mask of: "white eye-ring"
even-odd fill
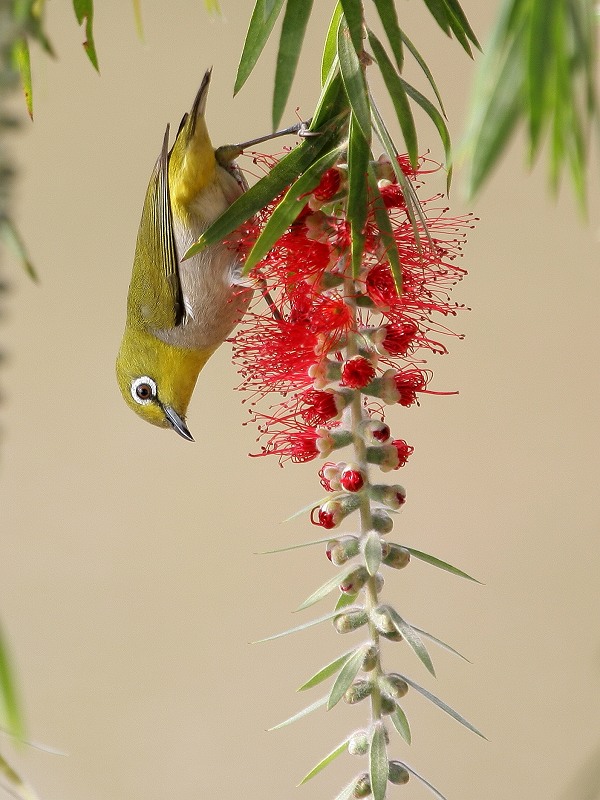
[[[148,376],[142,376],[132,381],[130,390],[133,398],[138,404],[145,405],[150,403],[156,398],[157,392],[156,382]]]

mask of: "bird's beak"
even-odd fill
[[[176,432],[185,439],[193,442],[194,440],[190,432],[181,417],[169,406],[163,406],[163,410],[168,421]]]

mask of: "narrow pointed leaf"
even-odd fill
[[[417,90],[402,79],[400,79],[403,86],[408,96],[412,98],[428,115],[436,127],[438,131],[444,150],[444,156],[448,171],[447,176],[447,191],[449,191],[452,177],[452,150],[450,136],[446,123],[443,117],[429,100]]]
[[[218,0],[204,0],[204,5],[207,11],[210,15],[217,16],[221,14],[221,11]]]
[[[370,576],[375,576],[381,564],[382,556],[382,549],[380,535],[374,531],[370,531],[365,542],[364,550],[365,562]]]
[[[17,698],[16,688],[14,682],[6,645],[0,629],[0,720],[8,733],[18,739],[22,739],[24,734],[24,728]]]
[[[372,209],[379,232],[381,241],[385,250],[385,255],[388,260],[398,294],[402,295],[402,271],[397,243],[394,235],[388,211],[385,205],[378,186],[376,176],[373,168],[369,166],[369,186],[372,197]]]
[[[434,556],[419,550],[403,545],[401,546],[406,549],[416,558],[430,564],[443,570],[477,583],[483,585],[480,581],[454,566]]]
[[[268,729],[269,732],[280,729],[300,719],[321,707],[326,705],[327,701],[327,697],[323,697],[286,720]]]
[[[283,520],[285,523],[293,520],[305,514],[309,511],[316,507],[321,505],[322,503],[331,498],[330,493],[324,497],[316,501],[311,502],[302,508],[298,510],[288,517]],[[327,541],[332,538],[331,536]]]
[[[281,638],[287,635],[299,632],[313,626],[332,619],[339,614],[339,610],[336,609],[328,614],[295,627],[279,633],[251,642],[253,644],[257,644],[275,640],[276,639]],[[356,607],[347,609],[348,611],[353,610],[362,610],[362,607]]]
[[[83,44],[83,46],[90,61],[96,70],[99,71],[99,67],[93,34],[93,15],[94,11],[93,4],[93,0],[73,0],[73,5],[78,23],[82,25],[85,20],[85,33],[86,39]]]
[[[296,218],[306,203],[306,195],[317,186],[323,173],[337,161],[342,151],[342,147],[338,147],[316,160],[294,183],[272,213],[261,233],[247,257],[244,267],[245,275],[268,253],[275,243]]]
[[[314,161],[316,156],[331,139],[326,133],[321,136],[305,140],[274,166],[267,175],[242,195],[208,228],[195,244],[191,246],[185,254],[184,259],[194,255],[208,245],[222,241],[235,229],[265,206],[295,180]]]
[[[446,8],[443,0],[425,0],[425,3],[430,12],[442,30],[449,36],[450,34],[450,26],[448,20]]]
[[[390,716],[392,723],[398,732],[406,742],[410,745],[412,741],[411,731],[408,720],[405,713],[401,707],[398,704],[395,711]]]
[[[356,779],[354,779],[336,796],[335,800],[349,800],[350,797],[352,797],[356,781]]]
[[[385,738],[385,730],[382,722],[376,722],[374,726],[369,749],[369,769],[372,795],[374,800],[384,800],[386,793],[388,774],[388,763]]]
[[[425,75],[433,90],[443,115],[445,118],[446,114],[441,96],[436,83],[430,70],[420,53],[405,33],[401,29],[400,33],[402,40],[421,68]]]
[[[363,47],[363,31],[364,27],[363,8],[363,4],[362,0],[340,0],[353,48],[357,54],[362,53]]]
[[[132,0],[136,31],[138,36],[141,41],[143,41],[144,37],[142,16],[141,9],[141,0]]]
[[[477,728],[465,719],[465,718],[443,701],[423,687],[408,678],[404,675],[402,675],[402,679],[406,681],[410,686],[452,717],[457,721],[482,738],[487,739]]]
[[[367,645],[363,645],[356,650],[345,662],[332,687],[327,702],[327,710],[331,710],[339,701],[350,686],[358,673],[362,665],[367,647]]]
[[[537,151],[543,127],[550,112],[549,80],[551,59],[556,44],[553,40],[553,30],[555,18],[558,10],[558,0],[532,0],[530,14],[527,47],[526,82],[527,92],[527,109],[529,120],[530,157],[532,161]]]
[[[24,242],[15,226],[13,220],[4,215],[0,215],[0,237],[11,250],[20,262],[26,273],[33,281],[38,282],[39,279],[28,253]]]
[[[335,607],[336,612],[346,608],[354,603],[358,596],[359,595],[355,594],[354,595],[342,592],[339,597]]]
[[[428,652],[422,640],[416,632],[394,609],[390,607],[390,615],[396,628],[402,635],[426,668],[435,677],[435,670]]]
[[[14,67],[19,73],[28,113],[31,119],[33,119],[33,107],[32,84],[29,43],[25,37],[16,38],[12,46],[12,60]]]
[[[438,790],[428,781],[405,762],[399,762],[408,772],[414,776],[426,786],[434,795],[439,800],[446,800],[446,797]]]
[[[374,0],[383,27],[385,31],[393,54],[395,59],[398,72],[402,73],[404,62],[404,54],[403,47],[404,37],[399,25],[397,12],[394,0]]]
[[[323,538],[324,539],[313,540],[309,542],[304,542],[300,544],[292,545],[285,547],[269,550],[256,553],[258,555],[273,554],[285,552],[315,545],[329,542],[331,539],[331,537]]]
[[[335,673],[340,670],[349,658],[355,651],[353,649],[339,657],[322,668],[299,688],[297,691],[304,691],[319,684]]]
[[[287,102],[296,70],[307,26],[314,0],[287,0],[281,33],[277,58],[272,113],[272,124],[274,130],[278,128]]]
[[[373,32],[369,30],[369,41],[390,97],[392,101],[405,143],[411,164],[415,169],[418,162],[418,144],[416,128],[404,84],[396,72],[382,45]]]
[[[476,47],[481,51],[481,47],[458,0],[443,0],[446,6],[449,23],[458,40],[459,40],[469,55],[471,55],[471,51],[469,47],[464,45],[457,35],[457,30]]]
[[[419,634],[429,639],[435,643],[439,646],[464,660],[469,663],[473,663],[454,648],[442,640],[438,638],[424,630],[412,625],[410,626]]]
[[[256,0],[243,48],[234,86],[234,95],[238,93],[251,73],[270,35],[283,6],[284,0]]]
[[[360,274],[365,241],[365,230],[367,219],[367,213],[368,193],[366,189],[367,183],[367,173],[369,164],[370,150],[354,114],[351,115],[348,151],[348,186],[347,217],[350,221],[352,276],[358,278]]]
[[[358,56],[353,46],[347,26],[342,22],[339,27],[337,44],[341,75],[349,104],[366,141],[370,146],[371,138],[371,116],[367,86],[362,66]]]
[[[297,607],[297,611],[303,610],[313,605],[325,597],[331,592],[338,588],[357,567],[353,564],[346,564],[344,568],[338,573],[330,578]]]
[[[342,9],[341,4],[338,0],[333,13],[328,30],[323,51],[321,66],[321,85],[324,85],[337,56],[337,42],[338,30],[342,16]]]
[[[0,754],[0,774],[7,780],[11,793],[22,800],[38,800],[38,797],[31,787],[23,781],[23,780],[4,758]]]
[[[349,738],[347,739],[327,755],[304,776],[298,785],[299,786],[303,785],[309,780],[320,772],[341,754],[347,750]]]

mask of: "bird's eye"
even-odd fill
[[[153,401],[156,397],[157,389],[155,381],[147,376],[143,376],[134,380],[131,385],[131,393],[134,400],[138,403],[144,405]]]

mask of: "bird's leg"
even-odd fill
[[[302,138],[308,138],[321,135],[320,131],[313,131],[309,130],[311,120],[299,122],[292,126],[239,144],[229,145],[224,145],[216,149],[215,153],[217,161],[221,164],[227,164],[239,156],[242,152],[248,148],[269,140],[283,136],[290,135],[296,135]]]
[[[258,282],[263,297],[270,309],[273,317],[276,322],[281,322],[283,318],[267,288],[267,284],[264,278],[260,278]]]

